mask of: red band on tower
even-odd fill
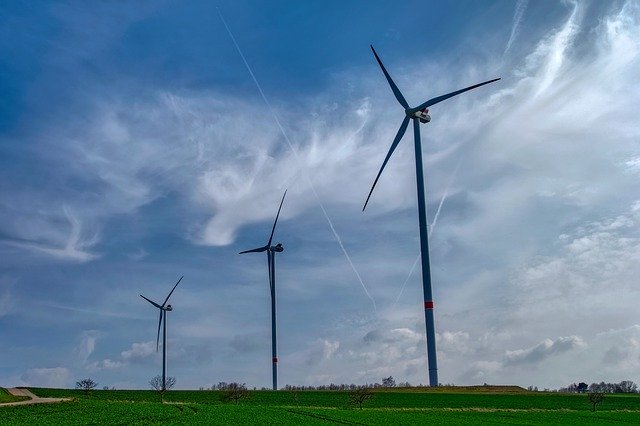
[[[424,308],[427,309],[434,309],[434,302],[432,301],[425,301],[424,304]]]
[[[278,361],[278,357],[273,357],[272,360],[273,363],[277,363]]]

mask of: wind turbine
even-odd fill
[[[427,123],[431,120],[427,108],[459,94],[496,81],[501,78],[494,79],[477,84],[443,95],[435,97],[415,107],[411,108],[387,71],[372,45],[371,49],[391,88],[396,99],[405,110],[405,116],[399,129],[376,177],[363,207],[364,211],[381,174],[389,159],[399,143],[406,131],[410,120],[413,120],[418,205],[422,274],[428,359],[429,377],[430,386],[434,387],[438,385],[434,314],[434,304],[432,295],[429,254],[426,206],[420,132],[420,123]]]
[[[271,245],[276,226],[283,202],[287,191],[285,190],[276,216],[268,242],[265,246],[250,250],[243,251],[238,254],[241,254],[259,252],[267,252],[268,268],[270,289],[271,301],[271,316],[272,338],[272,368],[273,390],[277,390],[277,365],[278,361],[277,352],[276,300],[275,287],[276,282],[275,265],[275,254],[279,252],[283,252],[284,248],[280,242],[274,246]]]
[[[162,305],[156,303],[141,294],[140,296],[144,299],[160,310],[157,338],[157,352],[159,347],[160,329],[163,324],[163,350],[162,373],[162,390],[165,391],[166,389],[166,359],[167,345],[166,341],[167,331],[167,326],[166,313],[173,310],[172,306],[167,304],[168,300],[175,289],[182,279],[183,277],[182,275],[176,283],[173,288],[164,301]]]

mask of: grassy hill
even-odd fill
[[[26,397],[16,396],[12,395],[4,388],[0,388],[0,403],[4,403],[22,401],[20,400],[29,399]]]

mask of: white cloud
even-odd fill
[[[113,370],[121,368],[125,365],[123,362],[117,361],[112,360],[107,358],[103,360],[93,362],[88,364],[86,368],[91,371]]]
[[[581,348],[585,346],[585,342],[578,336],[569,336],[567,337],[560,337],[555,340],[547,339],[535,346],[525,349],[520,349],[506,352],[504,362],[505,366],[510,366],[528,364],[537,364],[544,361],[548,357],[570,351],[577,348]]]
[[[71,373],[69,369],[62,367],[56,367],[54,368],[34,368],[28,370],[22,374],[21,379],[25,384],[27,386],[57,388],[64,388],[70,386]]]
[[[87,330],[82,333],[79,344],[76,348],[77,353],[82,362],[86,362],[91,355],[94,351],[100,333],[96,330]]]
[[[146,341],[148,342],[133,343],[130,349],[121,352],[122,358],[126,361],[133,361],[148,357],[156,353],[156,346],[155,342],[151,341]]]

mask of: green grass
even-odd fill
[[[556,410],[563,409],[582,411],[587,411],[591,409],[586,395],[539,392],[490,393],[486,392],[454,392],[402,390],[395,391],[385,390],[375,392],[375,397],[364,404],[369,408],[454,408],[519,409],[523,410],[530,409]],[[348,399],[346,391],[299,391],[297,404],[290,391],[252,391],[250,399],[241,403],[244,405],[321,407],[346,408]],[[89,398],[93,400],[118,401],[159,402],[159,396],[154,391],[108,390],[95,390]],[[208,404],[220,404],[220,391],[187,391],[178,390],[167,392],[164,401],[173,402]],[[603,402],[597,407],[601,410],[640,410],[640,395],[618,395],[606,395]],[[41,397],[73,397],[81,399],[87,398],[80,390],[32,388],[32,392]]]
[[[0,403],[4,403],[21,401],[26,399],[30,399],[28,397],[16,396],[10,394],[6,389],[2,388],[0,388]]]
[[[299,391],[297,405],[289,391],[252,391],[250,399],[236,404],[224,404],[219,401],[220,391],[169,391],[164,399],[173,403],[160,404],[158,395],[152,391],[127,391],[97,390],[88,398],[76,390],[54,389],[31,389],[35,394],[45,397],[74,397],[73,402],[0,408],[0,424],[36,424],[40,425],[77,424],[109,425],[114,424],[246,424],[277,425],[309,424],[392,425],[396,426],[422,424],[498,424],[511,425],[542,424],[585,425],[608,424],[640,424],[640,395],[607,395],[596,412],[592,412],[586,395],[577,395],[539,392],[535,393],[520,390],[491,392],[466,388],[446,391],[386,390],[376,391],[373,399],[365,403],[363,410],[347,406],[348,392],[336,391]]]
[[[36,424],[40,425],[79,424],[87,425],[128,424],[148,425],[161,423],[170,424],[233,424],[289,425],[302,424],[317,425],[326,424],[404,425],[427,424],[515,424],[519,425],[536,424],[594,425],[611,423],[622,424],[639,424],[640,412],[601,411],[597,412],[561,410],[556,411],[542,410],[516,410],[386,409],[367,408],[362,410],[352,409],[291,407],[272,407],[228,404],[224,405],[200,404],[162,404],[158,403],[91,400],[84,399],[73,402],[12,407],[4,407],[0,413],[0,425]]]

